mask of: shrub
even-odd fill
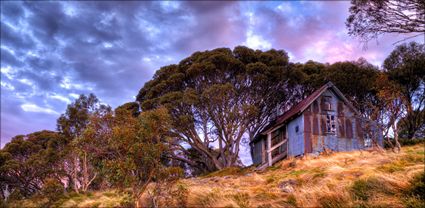
[[[411,139],[407,139],[399,138],[399,142],[401,146],[410,146],[423,143],[425,142],[425,139],[423,138]],[[384,147],[385,149],[389,149],[391,147],[390,144],[389,145],[386,139],[384,141]],[[393,140],[391,137],[390,140]]]
[[[64,186],[58,181],[54,179],[47,179],[41,191],[41,194],[46,197],[51,201],[54,201],[58,199],[63,195],[64,191]]]

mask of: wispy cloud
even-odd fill
[[[52,109],[48,108],[44,108],[32,103],[25,103],[27,104],[22,104],[21,107],[23,111],[29,112],[44,113],[56,115],[58,115],[60,114]]]

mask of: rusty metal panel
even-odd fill
[[[351,120],[348,118],[346,120],[346,125],[345,123],[346,129],[346,137],[351,139],[352,137],[353,139],[353,129]]]
[[[313,123],[312,128],[313,135],[319,135],[319,122],[317,114],[313,114],[312,123]]]
[[[313,152],[318,152],[320,151],[319,136],[315,135],[311,135],[312,151]]]
[[[304,115],[304,132],[311,132],[311,123],[310,114],[305,112],[303,115]]]
[[[357,136],[359,139],[363,139],[363,130],[362,123],[360,118],[356,118],[356,124]]]
[[[325,116],[320,116],[320,120],[321,120],[320,124],[321,128],[321,135],[326,136],[327,132],[326,121]]]
[[[344,103],[340,101],[338,101],[337,108],[338,117],[339,116],[344,116]]]
[[[311,132],[304,132],[304,145],[305,153],[312,153],[312,145],[311,136]]]
[[[345,124],[344,117],[338,117],[338,137],[345,137]]]
[[[312,151],[311,131],[311,119],[310,112],[304,112],[304,145],[305,153],[311,153]]]
[[[324,112],[326,110],[325,101],[325,99],[326,101],[325,96],[321,96],[320,103],[321,112]]]
[[[313,103],[313,112],[314,114],[318,114],[319,112],[319,104],[318,100],[315,100]]]

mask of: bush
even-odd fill
[[[400,145],[403,146],[410,146],[418,144],[425,143],[425,138],[409,139],[404,139],[400,138],[399,141]],[[389,143],[388,143],[386,139],[384,141],[384,147],[385,149],[389,149],[391,147]],[[394,141],[392,140],[394,139],[390,138],[391,141]]]
[[[41,194],[49,199],[50,202],[55,201],[62,197],[64,192],[64,186],[58,181],[54,179],[47,179],[41,191]]]

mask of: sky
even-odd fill
[[[153,2],[122,2],[102,1],[88,2],[84,1],[62,2],[7,2],[1,1],[1,147],[14,136],[45,129],[56,130],[56,120],[65,110],[67,105],[77,98],[79,94],[93,93],[103,102],[115,107],[126,102],[133,101],[139,90],[146,81],[150,80],[156,70],[165,65],[176,63],[195,52],[222,47],[233,48],[241,44],[259,50],[282,49],[288,53],[292,62],[305,62],[309,60],[331,63],[348,60],[355,60],[362,57],[378,67],[394,48],[393,43],[404,38],[398,35],[386,35],[368,43],[367,48],[357,39],[348,35],[345,23],[350,5],[350,1],[308,2],[295,1],[247,2],[179,2],[175,1]],[[247,161],[248,154],[244,154],[243,161]],[[419,37],[415,40],[423,42],[423,37]]]

